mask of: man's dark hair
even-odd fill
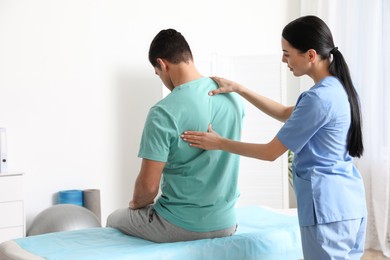
[[[192,52],[187,42],[182,34],[173,29],[168,29],[164,30],[161,30],[155,37],[151,43],[149,50],[149,60],[154,67],[161,67],[157,62],[157,58],[165,59],[171,63],[176,64],[183,62],[188,62],[189,60],[193,60]]]

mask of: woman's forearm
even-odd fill
[[[223,150],[227,152],[233,153],[244,156],[263,160],[272,161],[274,160],[288,150],[279,140],[276,135],[273,140],[266,144],[261,144],[247,143],[231,140],[223,137],[219,135],[213,130],[210,124],[208,127],[208,132],[190,131],[186,131],[180,136],[184,141],[188,142],[190,146],[202,149],[209,150]]]
[[[262,111],[268,115],[284,123],[290,116],[293,110],[294,106],[285,106],[268,98],[257,93],[237,83],[236,82],[235,92],[239,94],[249,102]]]
[[[232,140],[225,138],[221,138],[219,147],[221,151],[222,150],[233,153],[243,156],[263,160],[270,161],[274,161],[288,149],[275,137],[272,141],[266,144],[260,144],[240,142]]]

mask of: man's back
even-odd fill
[[[201,78],[174,88],[171,94],[159,102],[151,109],[146,122],[140,148],[139,157],[151,160],[166,162],[161,186],[162,192],[154,207],[158,214],[173,224],[187,230],[198,232],[207,232],[232,227],[236,222],[234,210],[234,206],[239,194],[237,187],[237,183],[239,164],[239,156],[221,151],[205,151],[189,147],[187,143],[181,140],[180,135],[187,130],[207,131],[208,123],[212,124],[214,130],[226,138],[236,140],[240,139],[242,120],[244,113],[243,105],[240,98],[234,94],[211,96],[207,95],[209,91],[214,89],[218,86],[209,78]]]

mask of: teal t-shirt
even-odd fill
[[[144,128],[138,156],[145,159],[166,162],[162,177],[161,188],[162,193],[154,205],[156,213],[171,223],[184,229],[197,232],[208,232],[227,228],[236,225],[236,220],[234,207],[239,194],[237,185],[239,166],[239,156],[222,151],[206,151],[192,147],[181,139],[180,135],[186,130],[207,131],[208,123],[212,124],[214,130],[222,136],[239,141],[244,113],[244,108],[241,98],[236,94],[232,93],[213,96],[208,95],[209,91],[217,88],[216,83],[209,78],[204,77],[176,87],[171,93],[150,109]]]

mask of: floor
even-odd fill
[[[377,251],[369,249],[370,250],[366,250],[365,253],[361,259],[362,260],[390,260],[390,258],[386,257],[382,254],[382,252]]]

